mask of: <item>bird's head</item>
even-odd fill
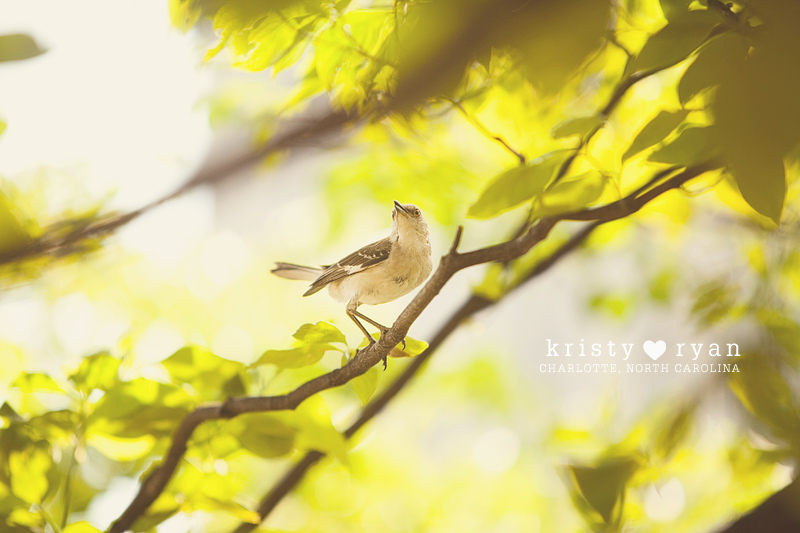
[[[429,232],[427,224],[420,209],[415,204],[402,204],[395,200],[394,203],[394,208],[392,212],[393,224],[393,229],[402,235],[412,231],[423,235],[427,236]]]

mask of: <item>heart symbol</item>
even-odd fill
[[[644,343],[643,347],[645,352],[651,359],[656,360],[665,352],[666,348],[666,343],[662,340],[655,342],[649,340]]]

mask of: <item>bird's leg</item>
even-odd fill
[[[382,337],[388,332],[390,328],[384,326],[354,309],[352,312],[354,315],[364,320],[379,329]],[[404,349],[406,348],[406,344],[405,339],[401,340]]]
[[[347,308],[346,312],[349,318],[350,317],[363,333],[370,344],[374,344],[376,342],[375,340],[356,317],[355,314],[361,314]]]
[[[353,309],[352,310],[349,305],[346,311],[347,315],[349,316],[364,334],[368,341],[370,345],[375,344],[375,340],[367,331],[361,323],[356,317],[356,315],[363,316],[359,313]],[[386,356],[383,357],[384,371],[388,365]]]

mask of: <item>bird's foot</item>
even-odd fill
[[[381,338],[385,337],[385,335],[389,332],[390,328],[385,328],[380,330],[381,334]],[[406,348],[406,341],[404,337],[401,341],[403,348],[404,351]]]

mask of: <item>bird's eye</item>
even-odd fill
[[[421,213],[419,209],[414,209],[413,213],[415,217],[416,216],[420,216]]]

